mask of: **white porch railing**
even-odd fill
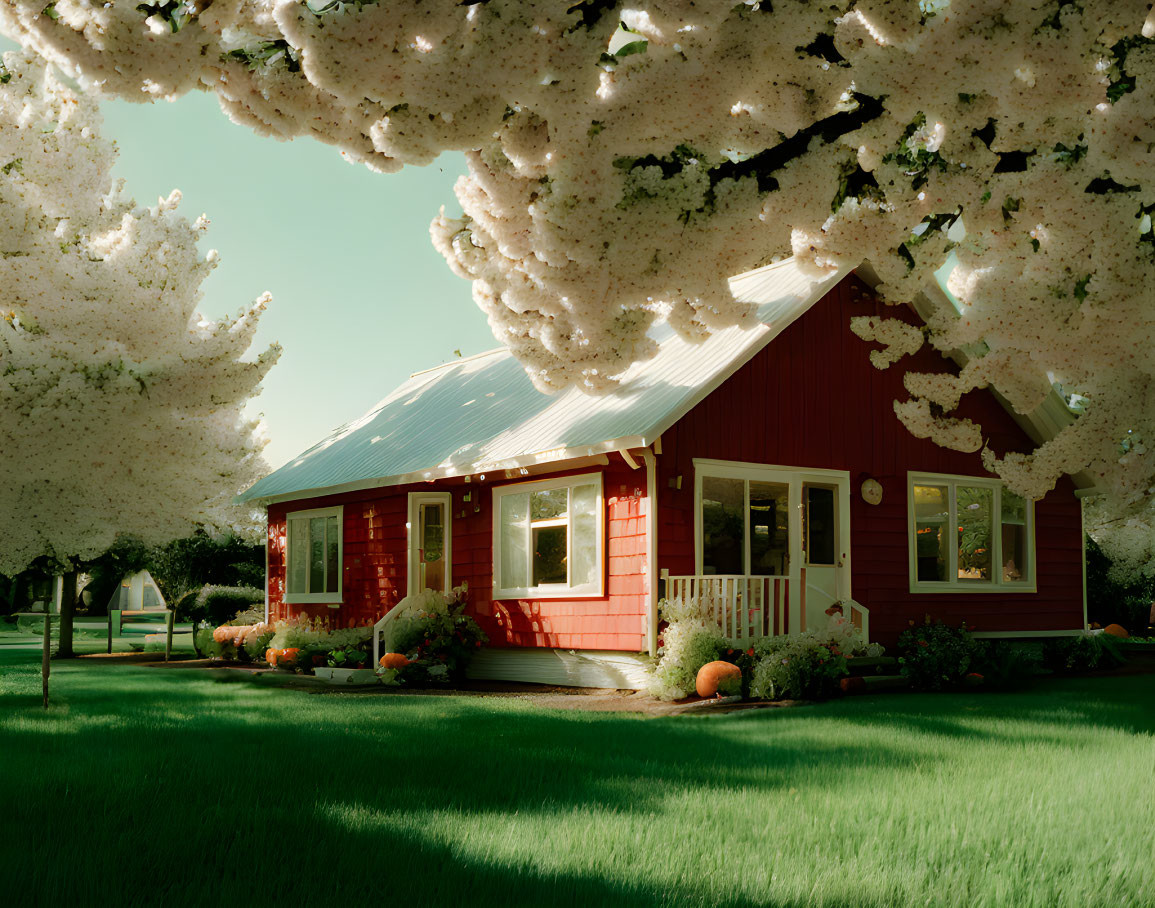
[[[837,602],[822,590],[810,589],[806,582],[806,568],[801,568],[799,581],[799,627],[791,627],[790,610],[790,579],[784,575],[696,575],[674,576],[663,571],[667,598],[697,599],[706,615],[713,617],[726,635],[738,639],[780,635],[808,630],[808,591],[819,598],[815,608],[825,603],[839,609],[862,634],[864,640],[869,641],[869,610],[852,598]]]
[[[372,656],[373,660],[372,667],[375,671],[378,669],[381,655],[380,646],[383,632],[399,617],[400,611],[396,606],[375,622],[373,627],[372,640]]]
[[[848,616],[853,626],[859,630],[862,634],[863,640],[870,641],[869,626],[869,610],[864,606],[851,598],[843,603],[849,610]]]
[[[667,598],[696,599],[705,613],[714,617],[725,634],[736,639],[742,639],[785,634],[789,629],[789,577],[777,575],[735,575],[675,576],[664,574]]]

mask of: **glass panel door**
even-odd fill
[[[751,480],[749,484],[749,500],[748,517],[750,564],[748,573],[755,575],[773,575],[784,576],[789,573],[789,485],[785,483],[776,483]]]
[[[706,476],[702,480],[701,505],[702,546],[702,573],[708,575],[740,575],[744,573],[745,527],[744,515],[745,505],[745,480]]]
[[[446,593],[445,530],[445,506],[439,503],[422,503],[419,507],[419,521],[418,538],[420,546],[419,556],[420,586],[422,590],[427,589]]]

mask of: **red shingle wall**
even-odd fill
[[[663,453],[659,458],[659,567],[677,575],[694,573],[694,457],[788,466],[846,470],[850,473],[852,596],[870,610],[872,636],[886,645],[911,621],[922,621],[927,612],[955,625],[964,620],[982,630],[1039,630],[1079,628],[1083,622],[1080,506],[1066,477],[1035,508],[1038,593],[910,594],[907,525],[907,471],[987,476],[979,454],[951,451],[910,435],[894,415],[892,401],[908,398],[902,380],[904,367],[930,372],[954,370],[954,366],[929,347],[885,370],[874,369],[867,356],[872,347],[849,332],[849,319],[857,314],[897,317],[918,325],[918,319],[907,308],[882,305],[856,277],[842,282],[662,437]],[[958,414],[981,423],[990,447],[998,453],[1030,450],[1028,438],[991,394],[979,390],[966,396]],[[865,504],[858,489],[868,476],[880,480],[885,492],[881,505]],[[681,475],[681,491],[670,487]]]
[[[522,480],[602,471],[605,503],[605,596],[567,600],[492,601],[492,488],[515,480],[465,482],[457,479],[321,497],[272,506],[268,510],[270,615],[277,620],[303,613],[327,618],[338,627],[373,622],[405,596],[407,581],[407,528],[408,492],[451,492],[453,584],[469,584],[469,609],[491,639],[491,645],[637,651],[644,647],[646,602],[645,469],[632,470],[616,453],[608,466],[525,476]],[[338,608],[319,605],[287,605],[284,601],[286,513],[336,505],[344,505],[343,604]]]

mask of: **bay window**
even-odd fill
[[[494,598],[534,597],[601,596],[603,587],[603,503],[601,474],[584,475],[494,487]]]
[[[1034,591],[1033,504],[1004,487],[1000,481],[986,478],[911,473],[908,483],[910,554],[910,588],[912,592],[935,592]]]

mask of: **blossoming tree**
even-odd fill
[[[0,397],[0,443],[6,478],[0,485],[0,572],[11,576],[41,557],[62,568],[105,551],[120,533],[158,544],[188,533],[196,526],[227,527],[246,517],[231,499],[263,470],[255,424],[240,412],[280,353],[275,345],[252,361],[242,361],[268,298],[263,296],[234,319],[212,322],[196,313],[201,283],[214,266],[215,251],[202,258],[195,244],[207,221],[189,222],[177,213],[178,192],[149,209],[136,207],[110,175],[115,149],[98,135],[100,119],[96,102],[67,88],[35,57],[7,54],[0,72]]]
[[[751,317],[729,294],[727,276],[790,254],[812,275],[870,260],[887,302],[909,301],[954,254],[950,288],[959,302],[932,315],[925,332],[913,332],[891,319],[856,322],[859,336],[883,343],[880,367],[923,345],[967,349],[971,362],[957,378],[911,373],[897,415],[912,432],[952,447],[976,451],[1019,492],[1037,498],[1064,472],[1089,471],[1107,491],[1116,520],[1143,506],[1155,481],[1153,271],[1155,188],[1155,19],[1146,0],[730,0],[714,3],[697,0],[393,0],[274,0],[96,4],[82,0],[2,0],[0,27],[66,68],[92,90],[135,100],[172,97],[195,88],[213,90],[232,119],[279,138],[308,135],[338,146],[346,157],[382,171],[429,162],[443,149],[467,150],[470,173],[456,188],[466,216],[435,219],[432,239],[456,271],[469,279],[498,339],[512,348],[539,387],[602,387],[653,348],[645,331],[662,318],[695,337]],[[987,449],[981,427],[949,416],[963,393],[993,383],[1019,411],[1032,411],[1056,385],[1086,410],[1075,423],[1027,457]]]

